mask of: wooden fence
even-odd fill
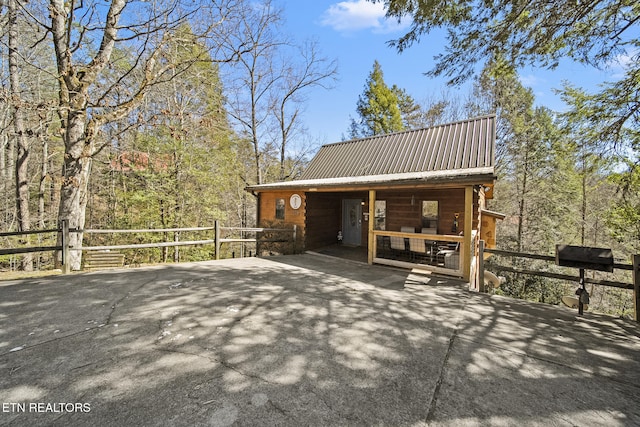
[[[50,246],[40,246],[13,248],[0,248],[0,255],[5,255],[31,253],[54,251],[62,251],[62,257],[61,262],[62,268],[62,272],[66,274],[70,272],[70,267],[68,262],[70,250],[69,241],[69,234],[72,232],[77,232],[77,229],[70,229],[67,220],[62,220],[60,227],[56,229],[38,230],[11,232],[4,232],[0,233],[0,237],[6,237],[24,235],[36,235],[54,233],[61,233],[60,245]]]
[[[614,269],[632,271],[633,283],[587,278],[582,278],[577,275],[571,275],[545,271],[525,269],[501,265],[493,265],[495,269],[501,271],[571,281],[580,283],[581,279],[586,283],[619,288],[624,289],[633,290],[634,312],[634,319],[640,323],[640,255],[633,255],[631,264],[617,263],[613,264]],[[478,282],[480,286],[484,286],[485,275],[484,272],[484,253],[487,253],[510,257],[541,260],[555,263],[557,257],[547,255],[524,253],[519,252],[484,248],[485,241],[481,240],[479,245],[478,270]]]
[[[52,251],[62,251],[62,269],[65,274],[70,272],[68,261],[70,251],[74,250],[91,251],[103,251],[127,249],[173,247],[180,246],[206,245],[208,244],[215,245],[215,260],[220,259],[221,243],[248,242],[280,242],[289,241],[289,239],[258,239],[257,234],[261,232],[292,233],[291,239],[295,248],[297,229],[295,225],[292,229],[232,227],[221,227],[218,221],[211,227],[174,228],[162,229],[123,229],[119,230],[99,229],[89,229],[81,230],[69,228],[68,222],[63,220],[59,229],[39,230],[16,232],[6,232],[0,233],[0,237],[52,233],[61,233],[61,245],[33,247],[7,248],[0,248],[0,255],[19,254]],[[209,231],[214,230],[214,239],[163,242],[94,246],[84,246],[80,248],[69,247],[69,234],[81,231],[88,234],[149,233],[182,232]],[[222,238],[223,232],[228,232],[255,233],[257,237],[249,238]]]

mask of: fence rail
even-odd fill
[[[67,220],[62,220],[60,228],[56,229],[37,230],[33,230],[13,232],[4,232],[0,233],[0,237],[41,234],[57,233],[61,233],[61,244],[53,246],[44,246],[13,248],[8,248],[0,249],[0,255],[5,255],[31,253],[54,251],[61,251],[62,255],[61,260],[62,271],[65,275],[70,272],[70,267],[68,262],[69,258],[69,252],[70,248],[69,243],[69,233],[79,231],[76,229],[70,229]]]
[[[48,233],[59,232],[62,230],[60,229],[49,229],[47,230],[31,230],[27,231],[7,232],[0,232],[0,237],[16,236],[21,235],[45,234]]]
[[[483,252],[499,255],[525,258],[542,260],[554,262],[556,260],[555,256],[546,255],[538,254],[522,253],[513,251],[493,249],[485,248]],[[617,263],[613,264],[614,269],[633,270],[633,266],[631,264]]]
[[[614,263],[614,269],[632,271],[633,283],[615,281],[598,279],[584,278],[579,276],[536,270],[532,270],[500,265],[493,265],[495,270],[549,278],[578,282],[582,281],[586,283],[623,289],[633,290],[634,312],[634,319],[640,323],[640,255],[633,255],[631,264],[621,263]],[[484,253],[487,253],[510,257],[542,260],[550,262],[555,262],[557,257],[548,255],[525,253],[519,252],[485,248],[485,242],[480,240],[479,251],[478,281],[480,286],[484,286]]]
[[[0,237],[53,233],[61,233],[61,245],[48,246],[9,248],[0,248],[0,255],[6,255],[53,251],[62,251],[62,268],[64,274],[69,273],[68,259],[70,251],[102,251],[128,249],[151,248],[203,245],[215,244],[215,259],[220,259],[221,243],[281,242],[289,239],[258,239],[257,236],[253,238],[223,238],[221,233],[230,231],[243,233],[275,232],[292,233],[292,240],[295,245],[297,230],[296,226],[286,229],[274,228],[236,227],[221,227],[218,221],[211,227],[201,227],[154,229],[69,229],[67,221],[62,221],[61,227],[57,229],[4,232],[0,233]],[[213,239],[129,244],[92,246],[84,246],[80,248],[69,247],[69,234],[79,232],[90,234],[144,233],[187,232],[208,231],[214,230],[215,234]]]

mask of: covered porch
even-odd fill
[[[409,188],[373,188],[365,191],[345,188],[340,191],[305,191],[304,195],[306,211],[304,228],[305,249],[316,250],[334,245],[364,248],[367,262],[409,268],[418,268],[469,279],[473,238],[477,233],[479,225],[479,202],[484,196],[484,186],[451,186],[442,184],[435,186],[413,186]]]

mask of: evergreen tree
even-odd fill
[[[113,185],[108,192],[99,190],[97,182],[104,181],[107,170],[94,174],[96,185],[91,186],[99,193],[93,195],[90,205],[91,224],[100,223],[99,217],[110,217],[110,226],[117,228],[179,228],[212,225],[216,219],[229,223],[243,203],[233,182],[239,181],[235,144],[225,110],[217,65],[206,59],[206,48],[198,43],[188,26],[183,26],[175,33],[163,54],[170,61],[183,62],[190,58],[201,58],[164,83],[155,86],[145,101],[134,115],[138,121],[136,130],[114,145],[111,160],[106,163],[114,177]],[[202,248],[190,247],[158,250],[154,249],[130,251],[129,259],[148,262],[211,259],[211,246]],[[178,241],[199,239],[173,232],[164,234],[139,236],[141,240]]]
[[[574,244],[595,246],[602,244],[604,225],[604,214],[608,207],[598,205],[602,199],[600,195],[607,183],[605,177],[611,162],[608,154],[610,145],[610,138],[604,137],[599,127],[602,123],[589,120],[594,114],[593,105],[589,101],[590,96],[581,90],[567,85],[563,91],[563,99],[572,108],[561,115],[563,130],[567,138],[565,155],[573,162],[579,198],[579,208],[575,211],[579,235]]]
[[[514,250],[523,251],[528,245],[526,235],[530,218],[528,214],[530,202],[536,186],[542,178],[546,176],[544,163],[548,157],[548,145],[540,128],[547,122],[547,112],[534,108],[534,96],[531,90],[523,86],[512,68],[498,57],[491,61],[483,71],[477,83],[477,93],[489,103],[490,109],[498,113],[497,173],[502,185],[508,185],[504,200],[514,204],[506,207],[505,211],[517,217],[514,239]]]
[[[425,116],[420,105],[416,103],[412,96],[410,95],[403,89],[394,84],[391,89],[396,95],[398,99],[398,106],[400,110],[404,130],[405,129],[415,129],[427,126],[425,122]]]
[[[474,110],[479,112],[496,111],[498,122],[496,197],[493,201],[493,208],[506,214],[509,218],[501,223],[499,233],[503,247],[520,252],[548,253],[554,250],[558,229],[562,229],[563,207],[568,206],[557,203],[564,191],[562,186],[553,178],[555,155],[553,148],[560,144],[561,135],[554,123],[550,110],[534,106],[535,100],[532,91],[521,84],[513,68],[497,57],[486,66],[476,83],[475,92],[485,105],[476,106]],[[558,303],[562,288],[550,286],[547,280],[520,274],[511,274],[499,292],[512,296],[534,300]],[[512,259],[512,267],[525,268],[522,260]]]
[[[373,65],[373,69],[369,75],[366,82],[364,91],[359,97],[356,110],[359,116],[359,120],[351,119],[351,125],[349,133],[349,138],[358,138],[400,131],[404,129],[403,121],[398,94],[401,90],[389,88],[385,82],[380,64],[376,60]]]
[[[640,253],[640,153],[636,152],[637,158],[635,162],[628,160],[626,162],[626,168],[622,171],[611,175],[610,179],[617,187],[620,198],[614,201],[613,205],[609,207],[607,214],[607,223],[611,230],[612,236],[619,242],[623,243],[628,248],[631,253],[635,254]]]

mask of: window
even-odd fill
[[[422,203],[422,228],[438,228],[439,210],[439,205],[438,201],[424,200]]]
[[[386,230],[386,200],[376,200],[374,206],[374,213],[375,217],[374,228],[376,230]]]
[[[285,199],[276,199],[275,210],[275,218],[278,219],[284,220],[285,216]]]

